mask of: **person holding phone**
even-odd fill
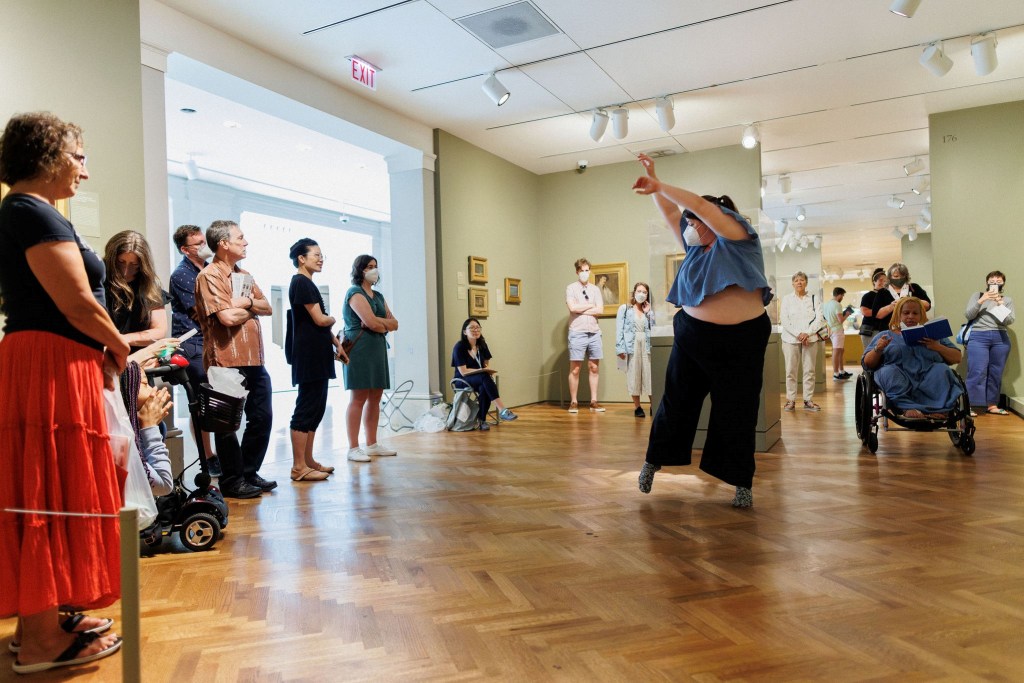
[[[972,322],[969,341],[966,345],[968,352],[967,362],[968,368],[966,383],[970,402],[974,410],[985,409],[986,413],[994,415],[1008,415],[1008,411],[999,407],[1002,377],[1010,350],[1010,342],[1007,327],[1014,322],[1014,305],[1011,297],[1003,293],[1005,275],[996,269],[986,276],[986,290],[972,295],[967,302],[965,317]]]

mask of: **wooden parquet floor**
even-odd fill
[[[280,489],[255,501],[232,501],[230,525],[213,552],[191,555],[177,546],[142,562],[143,662],[145,681],[664,681],[811,680],[848,681],[1024,681],[1024,459],[1021,452],[1024,422],[1016,417],[980,417],[974,458],[962,456],[944,434],[882,433],[877,456],[862,450],[853,430],[852,383],[819,393],[824,412],[784,414],[784,440],[759,458],[753,510],[732,509],[732,491],[692,467],[661,471],[649,496],[635,486],[650,420],[635,419],[630,405],[611,405],[607,414],[570,416],[553,405],[523,406],[520,420],[485,433],[404,435],[391,440],[401,454],[365,465],[345,462],[340,448],[322,458],[339,466],[329,483],[292,484],[283,428],[262,473],[280,480]],[[117,681],[120,658],[74,670],[76,682]],[[0,620],[0,642],[5,649],[15,622]],[[34,680],[68,680],[68,670]],[[8,667],[0,665],[0,678],[15,678]]]

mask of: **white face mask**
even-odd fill
[[[213,257],[214,254],[208,245],[204,244],[197,252],[197,257],[199,260],[206,261]]]
[[[699,232],[695,227],[688,225],[684,231],[682,237],[685,245],[690,246],[699,246],[701,243],[701,238]]]
[[[578,274],[579,281],[584,284],[588,282],[590,274],[590,271],[580,271]]]
[[[364,280],[372,285],[378,282],[380,276],[378,268],[375,268],[364,271]]]
[[[637,291],[634,296],[635,302],[643,304],[647,299],[647,294],[642,291]]]

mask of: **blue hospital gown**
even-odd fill
[[[916,409],[926,413],[951,411],[962,392],[961,386],[953,380],[952,373],[940,355],[922,345],[907,346],[900,334],[888,331],[875,336],[865,350],[865,355],[874,348],[879,340],[884,337],[891,338],[891,343],[882,350],[883,363],[874,373],[874,381],[884,393],[889,405],[904,410]],[[949,340],[939,340],[945,346],[956,348]]]

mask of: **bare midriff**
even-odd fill
[[[757,318],[765,312],[765,308],[762,302],[762,294],[760,290],[754,291],[746,290],[737,285],[732,285],[721,291],[707,297],[697,306],[684,306],[683,308],[687,314],[697,319],[710,323],[728,325],[741,323]]]

